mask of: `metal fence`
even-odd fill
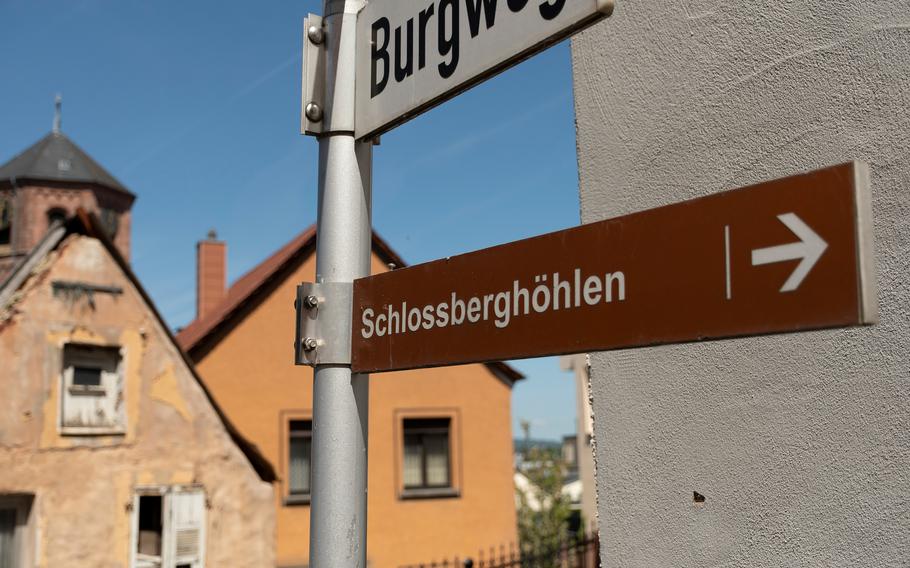
[[[400,568],[600,568],[599,545],[599,535],[595,532],[577,539],[570,540],[551,546],[528,547],[504,546],[479,551],[476,556],[463,558],[459,557],[406,566]]]

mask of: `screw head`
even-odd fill
[[[307,308],[312,309],[316,308],[319,302],[317,297],[313,295],[308,295],[304,300],[304,304]]]
[[[306,105],[305,110],[306,117],[312,122],[320,122],[323,117],[323,110],[316,102],[311,102]]]
[[[303,347],[305,351],[310,352],[316,349],[318,345],[318,343],[316,339],[308,337],[303,340]]]
[[[325,34],[323,28],[320,26],[312,25],[307,28],[307,36],[310,41],[314,44],[318,45],[322,44],[325,38]]]

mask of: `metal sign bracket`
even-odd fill
[[[326,106],[325,70],[326,66],[326,33],[322,17],[310,13],[304,20],[302,82],[301,133],[309,135],[318,136],[324,133],[324,118]]]
[[[351,318],[353,302],[353,283],[301,283],[297,289],[297,298],[295,304],[297,315],[295,350],[295,364],[300,365],[351,365]]]

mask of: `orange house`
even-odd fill
[[[512,475],[513,461],[510,407],[512,386],[523,377],[506,364],[496,363],[382,374],[370,378],[368,561],[373,568],[392,568],[456,557],[476,557],[478,550],[514,543],[517,537]],[[293,365],[296,285],[315,279],[315,231],[311,227],[226,289],[225,283],[226,247],[213,236],[198,244],[197,319],[178,334],[178,340],[194,362],[209,391],[244,436],[254,443],[279,474],[276,490],[276,557],[279,568],[306,567],[309,555],[309,505],[312,402],[312,369]],[[378,236],[373,238],[372,273],[386,271],[391,263],[400,267],[405,264]]]

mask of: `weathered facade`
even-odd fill
[[[854,160],[869,165],[881,319],[876,326],[594,354],[591,361],[602,555],[605,567],[900,567],[910,565],[910,160],[910,3],[904,0],[830,0],[725,2],[705,0],[691,2],[623,0],[611,19],[572,39],[582,218],[589,222]],[[781,282],[796,263],[780,264]]]
[[[0,393],[0,566],[16,568],[166,568],[216,566],[274,566],[273,470],[255,448],[238,434],[211,399],[128,265],[132,194],[57,129],[0,168]]]
[[[449,558],[476,556],[479,550],[516,543],[517,533],[512,476],[511,389],[521,375],[504,364],[473,365],[374,375],[370,377],[370,393],[367,558],[372,568],[393,568]],[[306,567],[309,555],[310,443],[312,428],[313,374],[311,368],[295,366],[292,344],[295,331],[294,301],[298,282],[315,280],[315,231],[307,230],[225,290],[223,245],[211,239],[199,244],[200,275],[223,280],[200,283],[200,317],[178,335],[211,392],[243,434],[255,442],[280,476],[274,505],[277,513],[276,560],[280,567]],[[388,264],[405,265],[380,238],[373,238],[372,272],[388,271]],[[215,306],[204,298],[223,297]]]
[[[229,429],[128,267],[95,223],[85,213],[46,236],[0,290],[0,386],[5,394],[0,400],[0,532],[8,537],[0,550],[14,567],[161,568],[216,566],[273,566],[272,473],[252,447]]]

